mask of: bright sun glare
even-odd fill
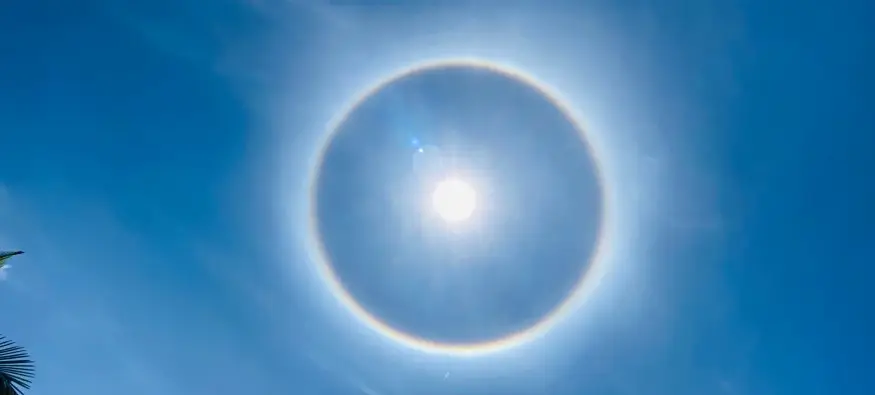
[[[459,222],[465,220],[471,216],[476,206],[476,193],[472,187],[463,181],[456,179],[447,179],[440,182],[435,189],[432,196],[432,204],[437,213],[447,222]]]

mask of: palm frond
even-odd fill
[[[34,365],[25,349],[17,345],[0,335],[0,395],[23,395],[23,390],[30,388],[31,380],[34,376]]]

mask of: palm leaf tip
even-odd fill
[[[8,340],[4,337],[0,335],[0,395],[23,395],[22,390],[30,388],[31,380],[34,376],[34,365],[25,349]]]

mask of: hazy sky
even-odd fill
[[[13,260],[0,287],[0,333],[29,349],[38,366],[32,394],[285,394],[549,394],[688,395],[869,394],[875,382],[871,279],[875,257],[874,119],[867,104],[875,102],[875,35],[868,26],[875,9],[864,1],[518,2],[503,6],[384,5],[271,0],[31,1],[13,1],[0,10],[0,248],[27,251]],[[330,121],[362,89],[411,62],[446,57],[479,57],[513,66],[548,84],[584,124],[595,151],[592,157],[556,108],[530,88],[494,74],[461,70],[426,73],[392,86],[354,112],[326,152],[315,215],[337,275],[363,306],[398,328],[433,339],[460,341],[491,338],[533,323],[566,294],[597,244],[600,225],[610,234],[601,285],[545,337],[499,354],[476,358],[431,355],[406,348],[368,329],[332,297],[318,274],[307,232],[309,167]],[[440,170],[462,174],[477,187],[483,199],[471,223],[452,232],[421,207],[434,181],[421,165],[442,157]],[[592,160],[604,169],[601,189]],[[419,147],[436,154],[423,162]]]

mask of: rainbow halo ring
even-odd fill
[[[308,174],[308,212],[307,245],[311,260],[316,267],[318,275],[331,294],[344,308],[369,329],[396,343],[421,352],[454,356],[479,356],[505,351],[541,338],[581,305],[598,285],[604,273],[605,259],[611,223],[611,209],[610,192],[601,168],[601,163],[584,130],[567,105],[547,86],[532,77],[513,68],[477,59],[442,59],[415,64],[397,71],[355,96],[354,100],[332,119],[326,133],[322,136]],[[575,284],[568,297],[558,304],[539,321],[530,327],[495,339],[473,343],[452,343],[438,342],[396,329],[373,314],[357,301],[345,287],[334,269],[323,244],[317,217],[317,188],[326,151],[340,127],[358,107],[376,93],[396,82],[423,72],[449,68],[474,68],[497,73],[533,88],[547,99],[574,125],[590,156],[601,193],[601,207],[599,219],[599,232],[593,252],[589,258],[588,267]]]

